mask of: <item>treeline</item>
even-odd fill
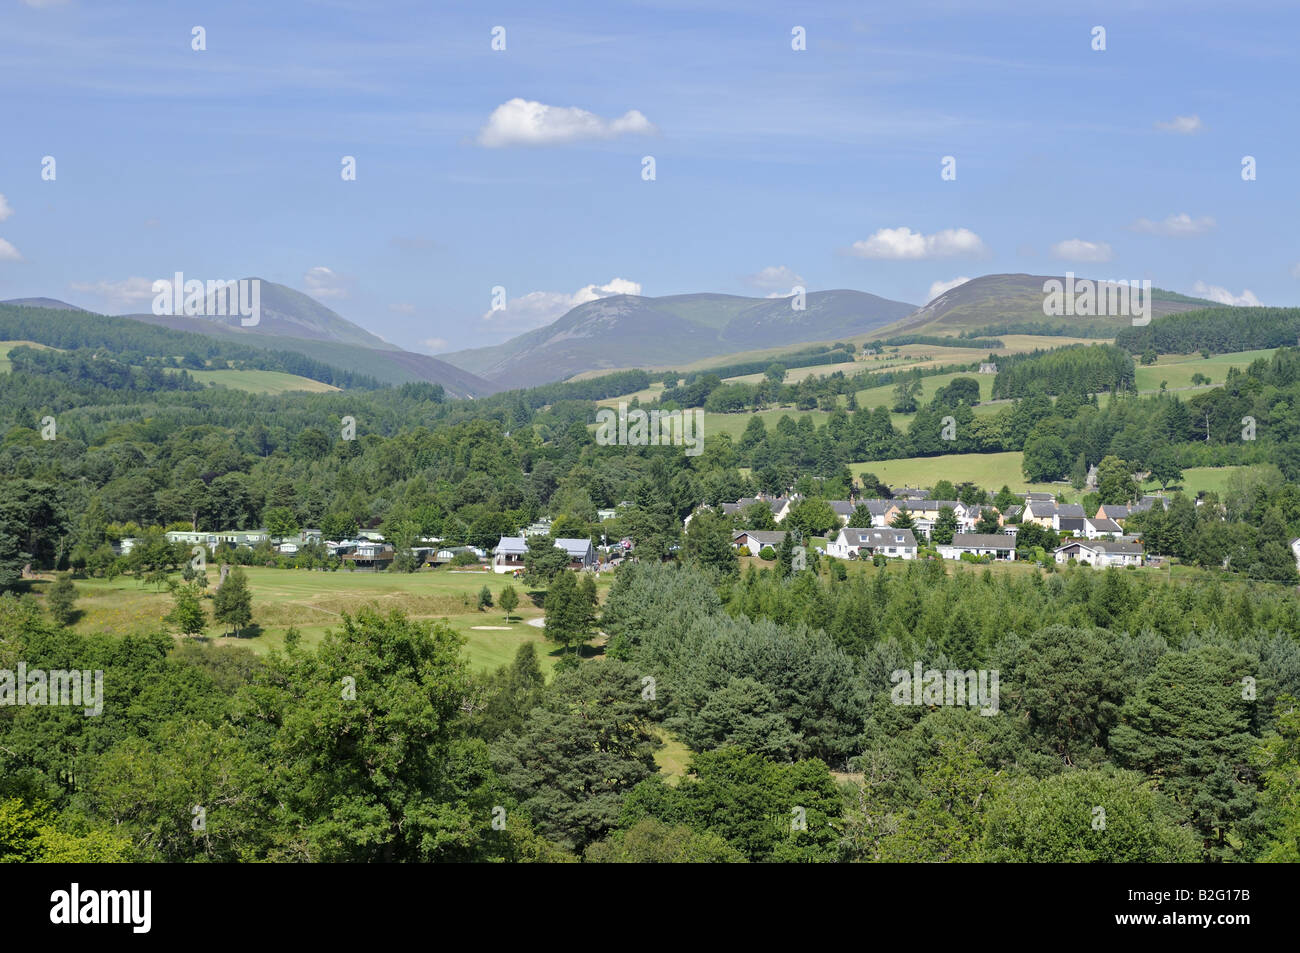
[[[984,349],[1000,349],[1005,346],[1003,341],[995,337],[987,336],[967,336],[963,334],[959,339],[947,336],[915,334],[896,336],[876,342],[868,342],[868,346],[897,347],[915,344],[946,347],[966,347]]]
[[[183,369],[176,373],[155,365],[143,367],[133,366],[95,349],[79,349],[68,351],[41,350],[28,346],[11,348],[9,354],[12,370],[23,373],[38,374],[72,383],[82,383],[115,391],[134,391],[149,392],[165,390],[190,391],[203,389],[204,385],[195,380]]]
[[[1076,322],[1067,324],[1046,322],[1017,321],[997,323],[974,329],[966,329],[959,332],[958,338],[980,340],[987,336],[1006,335],[1027,335],[1061,337],[1074,337],[1108,339],[1114,335],[1114,329],[1102,327],[1085,322]],[[983,343],[970,345],[984,347]]]
[[[683,374],[673,371],[657,376],[665,380],[684,378],[686,384],[690,385],[703,376],[712,375],[721,378],[735,377],[764,372],[774,364],[790,369],[803,367],[852,362],[855,350],[852,344],[837,343],[830,345],[821,345],[760,360],[732,363]]]
[[[1110,345],[1074,345],[1048,351],[1036,350],[1028,354],[1010,355],[999,358],[999,369],[993,385],[993,399],[1024,397],[1036,393],[1056,395],[1068,392],[1091,394],[1134,389],[1136,372],[1132,358],[1124,349]]]
[[[270,350],[239,344],[190,332],[155,326],[127,318],[97,314],[0,304],[0,340],[34,342],[62,350],[91,349],[112,354],[121,362],[137,365],[153,364],[194,369],[206,367],[269,370],[291,373],[342,388],[376,389],[382,386],[375,379],[317,361],[292,351]]]
[[[1161,354],[1186,354],[1204,350],[1213,353],[1222,353],[1295,346],[1300,339],[1300,308],[1221,307],[1163,316],[1142,327],[1126,327],[1116,335],[1115,344],[1134,355],[1152,351]]]

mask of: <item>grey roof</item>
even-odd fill
[[[841,531],[848,546],[866,546],[874,548],[897,546],[912,548],[916,547],[916,540],[911,530],[890,528],[846,528]]]
[[[1026,502],[1052,502],[1056,499],[1053,494],[1045,492],[1030,492],[1025,494]]]
[[[1122,533],[1122,528],[1114,520],[1107,518],[1092,518],[1087,521],[1096,532]]]
[[[572,558],[582,558],[594,548],[590,538],[558,538],[554,540],[554,546],[565,550]]]
[[[527,540],[523,537],[501,537],[498,544],[494,550],[495,554],[508,555],[521,555],[527,551]]]
[[[764,545],[771,545],[776,546],[782,543],[788,532],[779,530],[774,531],[756,530],[739,530],[733,533],[733,542],[743,535],[747,536]]]
[[[1081,504],[1059,504],[1056,511],[1057,516],[1061,518],[1080,519],[1085,518],[1086,514]]]
[[[1080,517],[1078,518],[1059,518],[1059,524],[1060,530],[1070,532],[1081,533],[1086,531],[1087,519]]]
[[[953,538],[951,545],[958,548],[983,549],[1014,549],[1016,545],[1015,537],[1005,534],[968,534],[956,533]]]
[[[1128,505],[1102,505],[1100,509],[1104,517],[1112,519],[1121,519],[1127,517],[1131,511]]]
[[[1074,547],[1086,548],[1094,551],[1117,555],[1143,555],[1143,547],[1139,544],[1131,542],[1107,540],[1075,540],[1057,549],[1056,553]]]

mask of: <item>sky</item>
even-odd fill
[[[180,273],[204,280],[258,276],[297,288],[394,344],[432,354],[495,343],[554,320],[575,304],[608,294],[722,292],[756,297],[848,287],[919,305],[961,279],[1006,271],[1152,281],[1155,286],[1239,304],[1294,305],[1300,300],[1299,6],[1277,2],[1044,2],[768,3],[752,0],[551,3],[210,0],[0,0],[0,299],[46,295],[109,314],[150,311],[152,281]],[[1245,156],[1254,157],[1255,178],[1242,178]],[[498,287],[507,306],[491,309]]]

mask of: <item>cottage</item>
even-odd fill
[[[200,531],[167,531],[164,536],[172,543],[180,542],[189,545],[203,545],[214,552],[223,542],[233,546],[242,546],[253,547],[269,539],[267,531],[263,529],[256,530],[230,530],[210,532]]]
[[[528,548],[527,537],[501,537],[493,551],[492,568],[494,573],[502,574],[525,569],[524,557]],[[577,570],[593,568],[596,563],[595,549],[590,539],[559,538],[554,540],[555,547],[562,549],[568,554],[570,559],[569,568]]]
[[[1113,540],[1073,540],[1055,550],[1055,562],[1066,563],[1071,559],[1099,568],[1114,566],[1142,566],[1144,562],[1143,548],[1139,543]]]
[[[980,362],[978,374],[996,374],[998,371],[998,367],[996,363],[990,362]]]
[[[865,506],[871,517],[872,526],[879,527],[887,527],[889,515],[894,506],[890,501],[879,499],[866,499],[862,500],[847,500],[827,501],[833,511],[840,519],[841,525],[846,525],[852,517],[858,506]]]
[[[1090,540],[1102,538],[1116,538],[1123,535],[1123,529],[1117,522],[1111,519],[1094,517],[1085,521],[1085,530],[1083,535]]]
[[[390,565],[395,558],[395,549],[391,544],[365,539],[360,541],[348,552],[342,553],[340,557],[345,563],[355,569],[377,571]]]
[[[964,552],[974,556],[989,556],[997,560],[1015,561],[1016,555],[1016,536],[1001,534],[987,534],[957,533],[950,544],[940,544],[937,549],[942,557],[948,559],[959,559]]]
[[[765,546],[770,546],[776,549],[780,547],[786,535],[785,531],[774,531],[742,530],[734,533],[732,540],[733,547],[745,547],[751,555],[757,557]]]
[[[917,558],[917,542],[912,532],[906,529],[850,528],[841,528],[835,540],[828,544],[826,551],[828,555],[844,558],[868,558],[876,554],[910,560]]]

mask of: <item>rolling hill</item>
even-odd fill
[[[564,379],[585,371],[626,367],[674,366],[720,354],[838,338],[868,332],[913,311],[912,305],[849,289],[808,293],[804,311],[794,311],[788,298],[766,299],[717,294],[690,294],[654,298],[628,295],[606,297],[577,306],[551,324],[516,337],[500,345],[442,355],[448,362],[508,387],[526,387]]]
[[[1132,325],[1128,317],[1051,317],[1043,313],[1043,284],[1056,276],[1036,276],[1024,274],[995,274],[975,278],[948,291],[896,322],[874,332],[873,337],[885,338],[904,333],[935,334],[952,334],[1005,324],[1032,323],[1077,330],[1081,322],[1089,322],[1112,333]],[[1219,306],[1214,302],[1151,288],[1153,318],[1169,314]]]
[[[503,388],[444,361],[426,355],[405,351],[356,325],[309,296],[288,287],[262,279],[261,284],[261,316],[257,326],[241,327],[239,315],[215,316],[154,315],[150,313],[130,314],[124,317],[147,324],[214,337],[268,350],[290,351],[391,384],[425,381],[442,385],[451,397],[480,397]]]

